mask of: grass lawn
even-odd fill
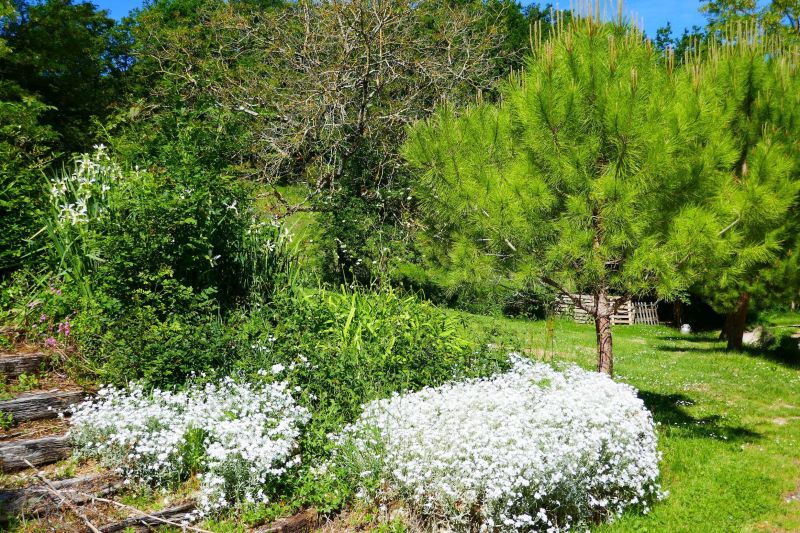
[[[770,353],[727,354],[714,333],[681,336],[676,330],[661,326],[614,326],[615,378],[636,387],[658,423],[663,488],[670,492],[667,499],[657,504],[649,516],[627,516],[613,524],[594,529],[599,532],[732,532],[745,531],[800,532],[800,367],[796,358],[787,360]],[[595,365],[594,326],[578,324],[563,320],[554,321],[553,342],[547,347],[546,323],[458,314],[469,328],[491,331],[504,345],[555,360],[571,361],[590,369]],[[800,324],[800,315],[775,317],[775,324]]]

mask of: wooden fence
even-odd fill
[[[612,324],[646,324],[657,325],[659,321],[657,311],[657,302],[627,301],[620,306],[612,317]],[[561,294],[555,301],[554,309],[557,314],[572,316],[577,322],[588,323],[593,321],[592,317],[583,309],[575,305],[574,300],[580,298],[581,304],[585,307],[590,308],[595,304],[592,295],[565,295]],[[612,305],[620,298],[611,296]]]

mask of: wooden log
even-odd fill
[[[12,416],[14,422],[20,422],[44,419],[56,418],[60,412],[68,413],[70,406],[81,401],[86,397],[86,393],[81,391],[56,391],[42,393],[24,394],[14,399],[0,402],[0,411]]]
[[[24,373],[27,374],[34,374],[39,372],[45,364],[47,357],[44,353],[36,352],[37,353],[15,354],[0,354],[0,375],[5,375],[7,380],[13,379]]]
[[[54,499],[52,494],[44,484],[35,486],[15,489],[0,490],[0,519],[7,519],[16,515],[45,515],[58,509],[59,505]],[[55,489],[62,493],[77,505],[81,505],[91,500],[91,496],[105,496],[119,491],[123,485],[121,480],[115,475],[108,473],[98,473],[57,481],[51,482]]]
[[[26,469],[25,459],[37,466],[53,463],[66,458],[70,452],[70,444],[67,436],[53,436],[35,439],[15,441],[0,443],[0,472],[12,472]]]
[[[191,502],[157,512],[147,513],[151,516],[143,516],[128,518],[123,520],[100,528],[103,533],[115,533],[131,528],[137,531],[150,531],[153,526],[163,525],[163,522],[158,521],[155,517],[168,520],[179,523],[183,520],[188,519],[187,515],[195,509],[195,503]]]
[[[259,533],[308,533],[316,530],[319,523],[319,517],[317,511],[312,508],[289,517],[280,519],[256,531]]]

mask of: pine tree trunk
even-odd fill
[[[673,326],[679,328],[680,328],[683,322],[683,304],[680,300],[676,300],[673,304]]]
[[[742,351],[743,343],[743,336],[745,329],[750,297],[748,292],[743,292],[740,296],[735,309],[726,318],[725,329],[725,336],[727,340],[727,349],[733,351]]]
[[[609,301],[607,289],[602,289],[597,296],[597,305],[595,319],[596,334],[598,351],[598,371],[613,377],[613,355],[611,325],[611,307]]]

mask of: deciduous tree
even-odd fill
[[[0,279],[21,266],[26,255],[31,251],[26,242],[36,231],[41,223],[40,216],[42,207],[41,192],[44,188],[42,172],[53,159],[57,135],[55,131],[43,122],[43,115],[51,109],[12,79],[0,77]],[[6,0],[0,0],[0,28],[17,17],[14,6]],[[0,30],[0,63],[7,60],[13,53]]]
[[[103,10],[98,10],[92,3],[69,0],[48,0],[40,2],[17,0],[15,15],[7,18],[0,28],[0,33],[14,53],[0,58],[0,78],[12,81],[28,93],[34,95],[49,107],[40,118],[59,134],[62,151],[67,153],[89,149],[96,140],[96,120],[105,120],[113,104],[120,96],[119,90],[122,76],[127,65],[126,42],[115,31],[115,21]]]

